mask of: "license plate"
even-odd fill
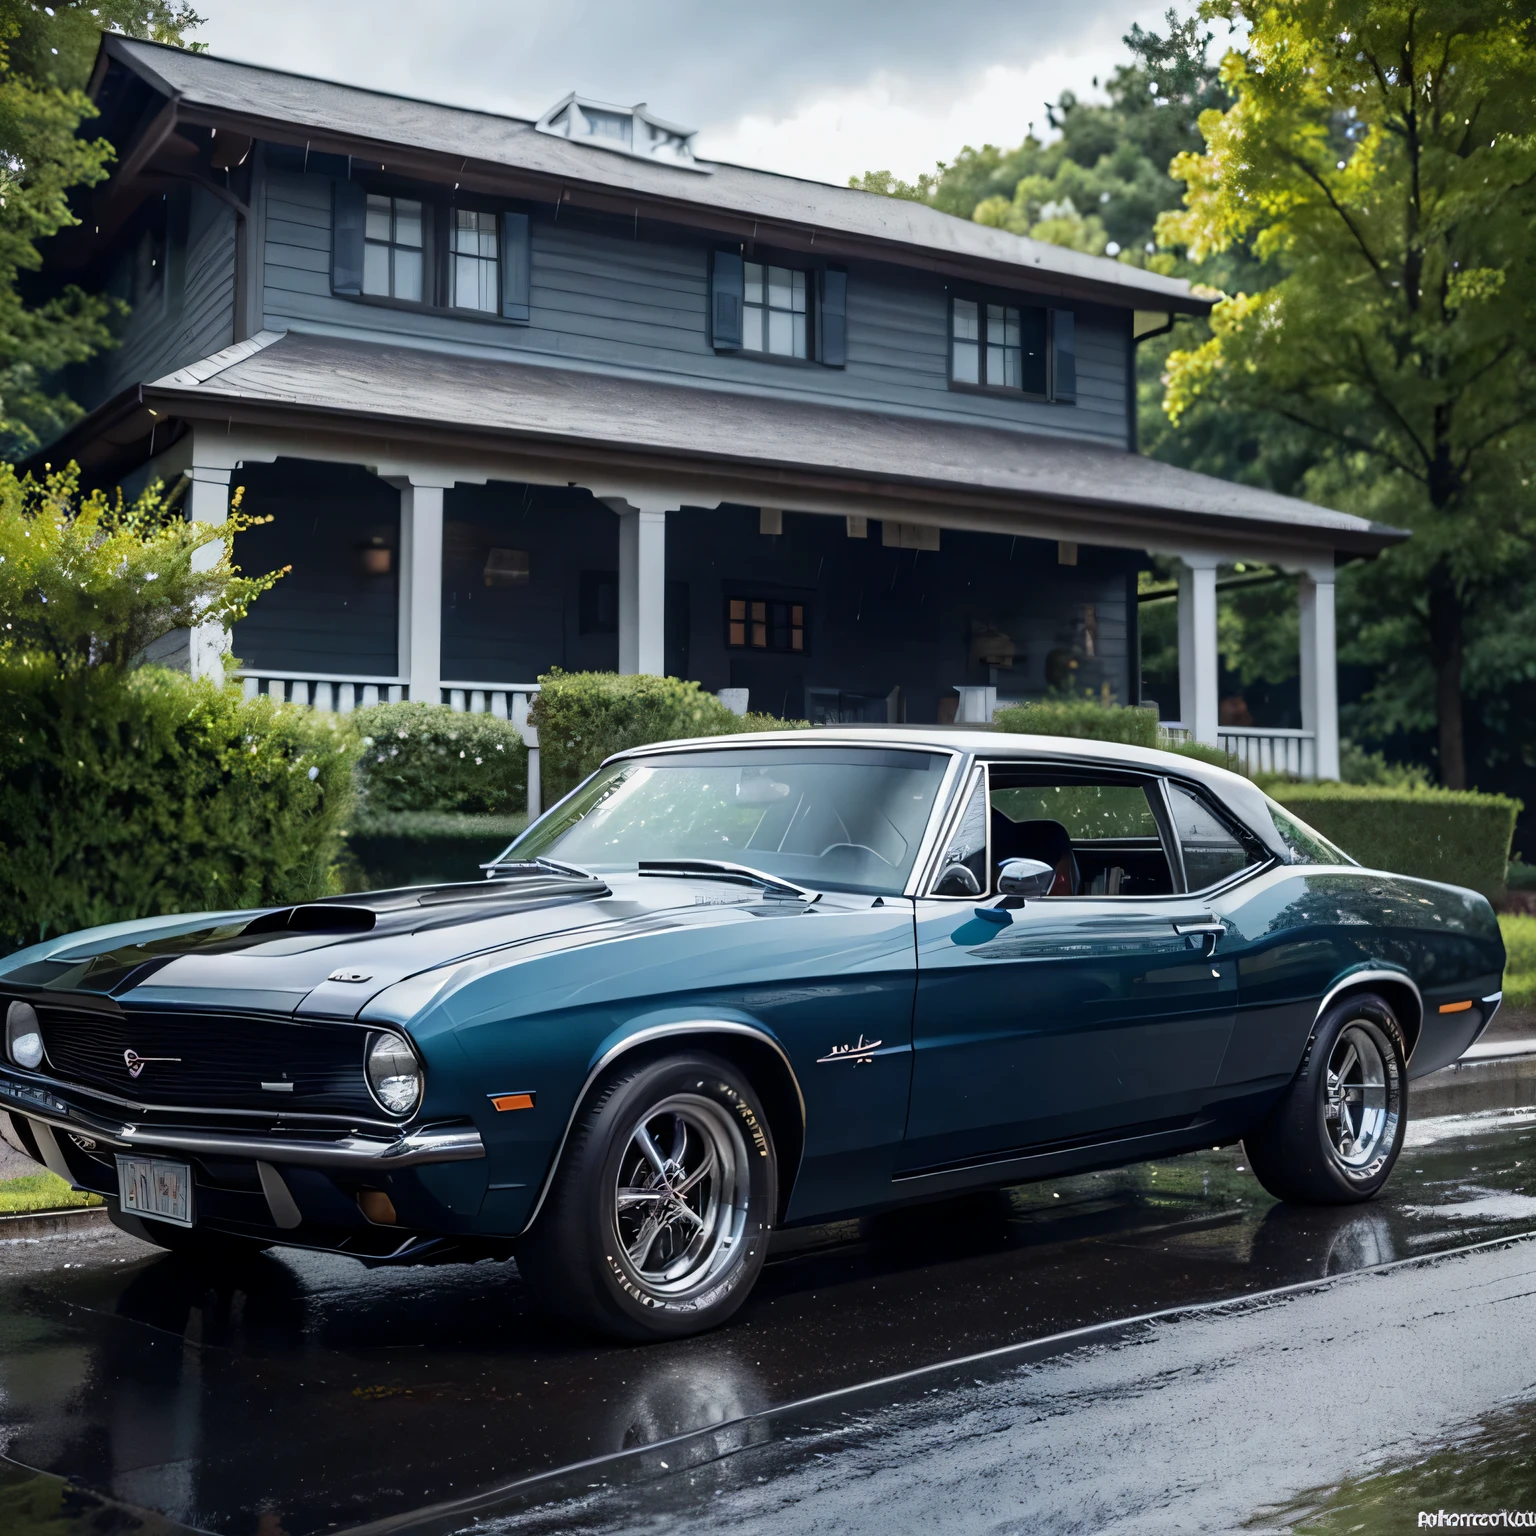
[[[116,1159],[119,1181],[120,1204],[123,1212],[192,1227],[192,1177],[189,1165],[167,1160],[119,1155]]]

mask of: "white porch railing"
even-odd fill
[[[1317,775],[1317,745],[1315,732],[1301,729],[1242,727],[1221,727],[1218,734],[1220,742],[1246,772],[1281,773],[1304,779],[1315,779]]]
[[[245,695],[250,699],[264,693],[279,701],[310,706],[328,712],[350,713],[353,709],[384,703],[400,702],[406,695],[405,679],[245,668],[239,674]]]

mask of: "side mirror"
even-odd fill
[[[1055,881],[1056,871],[1052,866],[1039,860],[1024,858],[1006,859],[1000,866],[998,886],[1001,895],[1025,898],[1036,898],[1048,895]]]
[[[946,866],[939,876],[934,888],[934,895],[947,897],[974,896],[981,894],[981,886],[976,876],[965,864],[957,862]]]

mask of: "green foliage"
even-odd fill
[[[1188,184],[1185,209],[1161,217],[1158,236],[1198,260],[1245,246],[1276,266],[1275,280],[1218,304],[1209,341],[1168,358],[1168,409],[1175,420],[1198,400],[1272,414],[1304,430],[1324,459],[1308,480],[1312,494],[1415,532],[1363,577],[1357,644],[1383,661],[1408,658],[1434,673],[1441,778],[1453,787],[1465,782],[1462,695],[1468,620],[1488,598],[1501,598],[1533,561],[1531,474],[1536,471],[1536,267],[1528,234],[1536,215],[1536,140],[1529,132],[1530,101],[1536,96],[1536,29],[1527,10],[1501,0],[1306,0],[1280,7],[1264,0],[1210,0],[1206,11],[1246,22],[1250,36],[1221,66],[1233,105],[1200,118],[1207,150],[1179,156],[1173,172]]]
[[[1091,699],[1070,699],[1062,698],[1003,707],[995,712],[995,722],[1002,730],[1013,733],[1064,736],[1118,742],[1149,748],[1161,746],[1157,716],[1150,710],[1106,705]]]
[[[526,826],[525,814],[481,815],[428,811],[384,813],[372,812],[359,819],[348,839],[348,857],[341,878],[353,889],[382,889],[405,885],[477,880],[483,877],[480,866],[498,856]]]
[[[1425,789],[1429,787],[1429,773],[1422,765],[1388,762],[1382,754],[1369,752],[1352,741],[1346,740],[1341,743],[1341,777],[1344,783],[1359,785],[1411,789]]]
[[[1528,1008],[1536,1004],[1536,916],[1503,912],[1498,919],[1506,950],[1506,965],[1503,988],[1505,1009]]]
[[[151,667],[124,674],[110,668],[63,670],[45,657],[13,659],[0,666],[0,939],[16,946],[87,926],[184,910],[230,909],[310,899],[329,892],[353,798],[353,739],[337,717],[240,697],[238,691]]]
[[[757,713],[739,717],[697,683],[668,677],[634,676],[594,672],[568,673],[556,668],[540,679],[541,689],[529,716],[539,733],[541,776],[545,804],[555,803],[616,752],[659,741],[792,728],[804,724]]]
[[[349,720],[362,739],[357,763],[362,793],[361,827],[369,827],[378,816],[396,813],[461,813],[502,816],[524,812],[527,801],[527,749],[515,725],[488,714],[461,713],[422,701],[377,705],[354,711]]]
[[[101,1197],[74,1188],[52,1171],[40,1170],[36,1173],[0,1180],[0,1214],[8,1215],[98,1205],[103,1203]]]
[[[0,455],[11,460],[26,455],[77,417],[80,411],[66,396],[51,392],[48,377],[112,344],[108,322],[119,305],[72,285],[38,300],[27,293],[27,276],[43,268],[38,242],[79,221],[68,205],[70,189],[96,185],[108,176],[115,152],[106,140],[85,138],[79,131],[97,112],[84,92],[102,28],[176,44],[200,21],[182,0],[97,0],[89,6],[63,2],[52,8],[27,0],[0,0]]]
[[[1506,797],[1440,789],[1408,789],[1313,782],[1271,785],[1268,793],[1365,866],[1469,887],[1496,901],[1504,896],[1510,847],[1520,802]]]
[[[230,559],[234,535],[262,521],[240,513],[238,490],[223,525],[188,521],[154,484],[130,505],[99,490],[81,498],[74,463],[39,482],[0,464],[0,660],[43,655],[65,670],[91,665],[124,669],[150,644],[175,629],[207,621],[227,625],[244,617],[251,601],[278,581],[281,571],[250,579]],[[200,569],[199,555],[217,551],[212,564]]]

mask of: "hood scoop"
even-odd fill
[[[287,932],[326,934],[364,933],[372,931],[377,923],[377,913],[364,906],[315,903],[275,911],[255,919],[244,928],[244,935],[249,936]]]

